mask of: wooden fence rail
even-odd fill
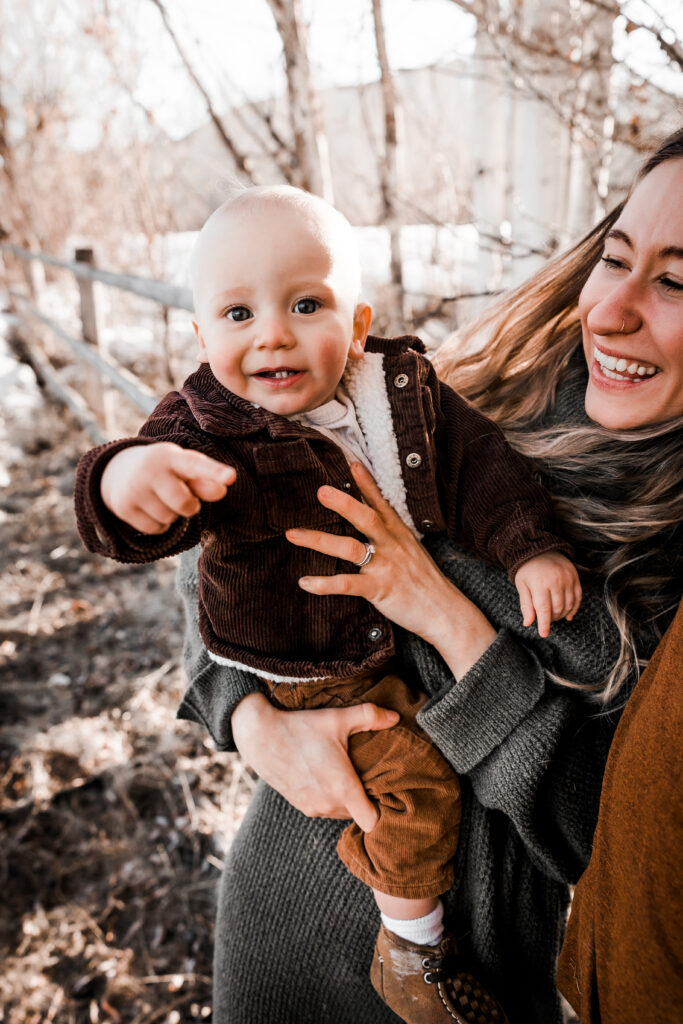
[[[18,317],[42,324],[69,346],[78,361],[91,367],[93,372],[88,389],[90,402],[63,381],[49,359],[34,346],[29,346],[28,355],[39,377],[57,398],[69,407],[97,444],[106,438],[106,426],[103,430],[104,409],[102,383],[104,379],[144,413],[148,415],[157,403],[159,396],[133,374],[104,357],[100,352],[93,282],[97,282],[149,299],[164,308],[192,310],[192,295],[189,289],[164,282],[128,274],[117,274],[95,267],[91,249],[76,250],[76,261],[61,260],[44,253],[36,252],[8,243],[0,243],[0,250],[27,262],[36,260],[43,264],[69,271],[79,282],[82,340],[75,337],[41,311],[28,295],[11,288],[8,292]]]
[[[0,243],[0,249],[7,251],[24,260],[37,260],[41,263],[70,271],[75,277],[85,280],[96,281],[152,300],[163,306],[193,311],[192,296],[190,289],[155,280],[127,274],[116,274],[81,262],[61,260],[43,253],[39,253],[8,243]]]

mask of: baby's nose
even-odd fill
[[[263,323],[259,335],[259,347],[275,348],[292,345],[294,339],[291,331],[281,317],[273,316]]]

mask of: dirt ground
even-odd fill
[[[0,508],[0,833],[0,1021],[10,1024],[170,1024],[211,1020],[210,978],[215,894],[225,852],[255,784],[236,756],[216,753],[202,728],[174,719],[184,682],[179,658],[183,615],[173,589],[174,561],[146,567],[125,567],[85,553],[77,534],[72,509],[73,474],[79,453],[91,445],[67,412],[46,399],[18,464],[12,467]]]

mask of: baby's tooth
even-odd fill
[[[643,376],[647,373],[646,367],[639,365],[637,369],[637,374],[642,377]]]
[[[618,371],[621,372],[627,369],[627,365],[628,365],[626,360],[622,358],[618,359],[614,368]]]
[[[648,367],[647,370],[647,375],[654,375],[656,371],[655,367]]]
[[[638,364],[634,363],[632,363],[627,367],[628,373],[632,375],[636,373],[637,372]]]

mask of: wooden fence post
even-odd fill
[[[79,277],[77,281],[80,299],[80,311],[83,341],[93,346],[99,353],[100,344],[97,313],[93,281]],[[85,396],[98,421],[107,428],[108,424],[107,405],[105,398],[105,386],[101,375],[95,367],[87,367],[86,371]],[[76,248],[74,261],[91,266],[95,265],[93,248]]]

